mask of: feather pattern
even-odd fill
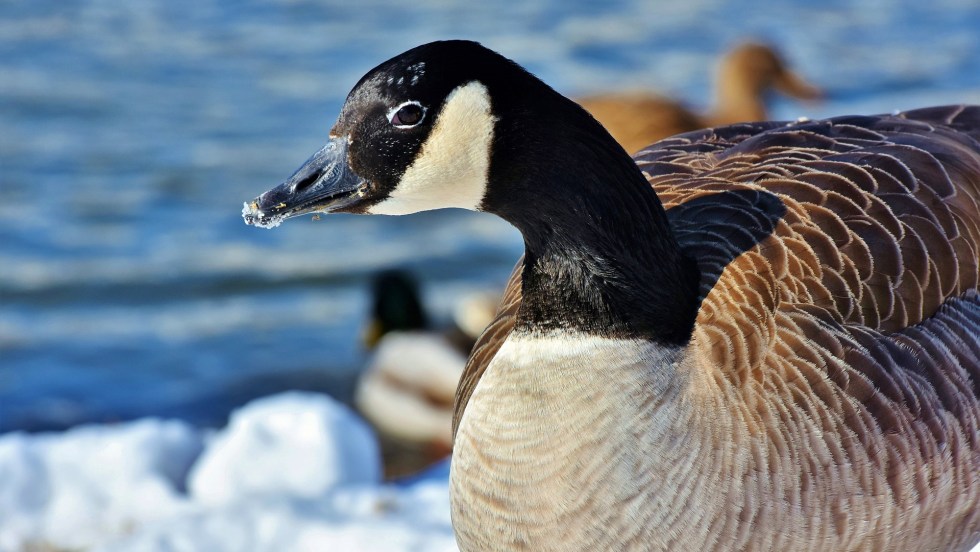
[[[729,433],[711,435],[707,445],[720,452],[704,463],[721,471],[730,488],[718,490],[731,515],[705,521],[727,549],[887,549],[892,550],[965,549],[980,539],[980,268],[980,107],[955,106],[909,111],[894,116],[844,117],[822,121],[751,123],[698,131],[663,140],[636,154],[635,160],[662,201],[680,248],[701,269],[700,306],[688,351],[696,370],[694,395],[734,420]],[[477,384],[513,328],[521,302],[522,259],[513,273],[496,317],[475,346],[456,392],[454,434]],[[727,450],[746,455],[743,463],[714,465]],[[697,513],[689,500],[680,506],[685,513]]]

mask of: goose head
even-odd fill
[[[288,218],[308,213],[329,212],[398,215],[442,208],[492,210],[494,197],[507,196],[510,204],[519,203],[518,182],[540,174],[543,166],[556,161],[559,145],[576,136],[604,136],[609,140],[591,149],[611,149],[631,166],[628,156],[585,111],[506,58],[472,41],[442,41],[416,47],[371,69],[351,90],[329,135],[329,141],[284,182],[245,205],[243,216],[248,224],[269,228]],[[568,147],[560,152],[567,159]]]
[[[384,62],[366,74],[350,92],[326,144],[283,183],[246,204],[242,214],[248,224],[269,228],[290,217],[316,212],[399,215],[444,208],[461,208],[492,213],[513,224],[524,236],[523,296],[517,327],[540,330],[565,329],[644,336],[673,341],[688,339],[696,310],[697,272],[692,262],[682,257],[659,198],[628,154],[591,115],[510,60],[472,41],[445,41],[422,45]],[[637,287],[625,284],[638,279],[651,284]],[[637,302],[641,308],[625,308]]]

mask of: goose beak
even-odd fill
[[[367,184],[350,169],[347,160],[348,141],[345,136],[332,139],[319,151],[310,158],[285,182],[245,204],[242,214],[246,224],[266,228],[276,227],[285,219],[309,213],[338,211],[353,206],[364,196]]]

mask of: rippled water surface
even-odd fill
[[[183,417],[202,424],[219,424],[229,408],[255,396],[287,388],[320,389],[345,399],[364,356],[357,343],[368,302],[366,278],[381,267],[411,268],[422,280],[427,300],[444,316],[459,293],[502,284],[522,248],[520,237],[507,225],[487,215],[450,211],[407,217],[329,217],[291,221],[271,232],[243,226],[241,203],[280,181],[320,146],[349,88],[372,66],[414,45],[439,38],[472,38],[514,58],[567,95],[622,88],[652,88],[703,107],[710,102],[711,73],[717,53],[744,37],[761,37],[778,45],[796,69],[829,91],[828,101],[808,106],[777,100],[772,114],[778,118],[889,111],[942,103],[980,102],[980,5],[974,0],[832,2],[699,0],[672,2],[562,0],[457,2],[333,1],[40,0],[0,2],[0,431],[60,427],[84,421],[123,419],[150,414]]]

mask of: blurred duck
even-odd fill
[[[454,327],[441,331],[435,330],[423,305],[416,281],[404,271],[384,271],[373,282],[373,302],[370,322],[364,336],[365,344],[373,353],[358,383],[355,393],[355,404],[368,421],[373,424],[379,434],[387,477],[397,477],[417,472],[450,453],[452,441],[451,431],[455,391],[470,349],[484,327],[492,320],[497,301],[486,295],[476,295],[462,299],[454,310]]]
[[[820,99],[822,92],[789,69],[776,51],[766,44],[748,42],[735,47],[720,62],[716,88],[716,104],[712,112],[700,115],[693,112],[679,102],[653,93],[639,92],[601,94],[580,99],[579,103],[604,125],[609,132],[628,152],[633,153],[660,139],[684,132],[741,122],[768,120],[764,99],[768,91],[775,90],[801,100]]]

